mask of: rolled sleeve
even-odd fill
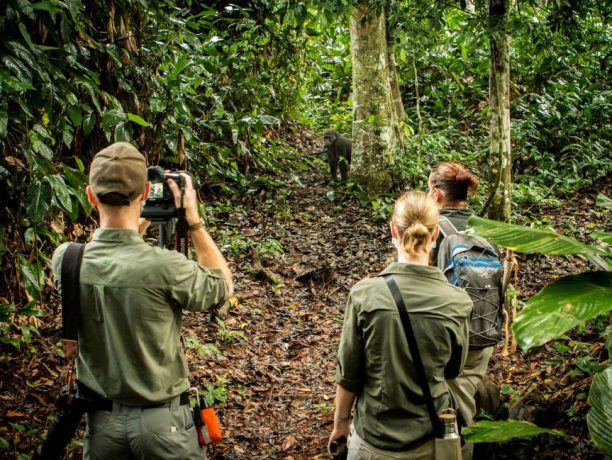
[[[174,282],[171,288],[172,298],[184,309],[190,311],[204,311],[223,305],[229,298],[229,289],[225,280],[222,270],[218,269],[205,268],[194,261],[189,260],[179,264],[173,274]]]
[[[352,295],[348,301],[346,309],[342,332],[337,356],[336,383],[347,390],[357,394],[362,387],[365,370],[364,347],[362,335],[359,325],[358,305],[353,300]]]

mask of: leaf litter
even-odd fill
[[[341,185],[328,184],[326,165],[313,159],[314,169],[298,170],[287,181],[277,177],[269,188],[228,198],[232,208],[208,217],[212,235],[230,262],[236,284],[236,294],[226,315],[185,313],[183,335],[190,368],[190,379],[215,404],[223,429],[224,440],[208,450],[210,459],[327,459],[326,444],[333,424],[335,355],[341,331],[344,308],[349,290],[359,279],[377,274],[394,257],[386,220],[369,205],[361,203]],[[522,404],[515,415],[546,427],[563,429],[568,437],[555,440],[540,436],[527,441],[514,441],[496,450],[495,458],[603,459],[590,442],[585,420],[587,408],[584,396],[592,376],[567,377],[571,354],[565,364],[557,360],[559,353],[552,343],[547,345],[505,358],[495,354],[487,374],[502,388],[506,404],[522,395]],[[58,343],[60,330],[59,297],[51,291],[46,298],[40,336],[34,336],[28,347],[32,353],[22,353],[3,345],[0,363],[0,436],[15,446],[12,450],[0,450],[0,457],[17,458],[20,453],[31,453],[45,431],[65,366]],[[586,240],[584,229],[609,231],[610,212],[591,212],[597,192],[612,195],[610,178],[567,199],[562,207],[536,210],[548,216],[557,230],[571,230],[578,239]],[[553,279],[589,268],[583,259],[519,255],[521,266],[519,289],[523,301]],[[601,362],[607,359],[601,338],[588,329],[572,337],[590,345],[589,351]],[[317,141],[307,134],[294,134],[298,150],[313,151]],[[81,458],[83,427],[72,444],[67,458]],[[252,254],[257,253],[262,267],[276,278],[258,276]],[[284,181],[283,188],[273,185]]]

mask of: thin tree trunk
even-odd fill
[[[350,27],[353,67],[353,148],[351,171],[351,178],[373,192],[387,189],[390,182],[388,166],[400,148],[401,142],[399,123],[405,115],[401,101],[394,60],[387,36],[386,16],[384,11],[378,16],[375,9],[363,3],[353,12]]]
[[[489,217],[496,220],[509,222],[511,215],[511,157],[510,134],[509,61],[509,39],[506,30],[506,25],[508,10],[508,0],[489,0],[490,30],[490,68],[489,91],[490,117],[490,149],[489,154],[491,194],[487,203]]]

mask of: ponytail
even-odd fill
[[[422,192],[410,191],[401,196],[396,202],[392,219],[398,232],[399,240],[401,245],[407,254],[415,256],[420,254],[429,252],[432,235],[438,220],[438,209],[434,200]]]

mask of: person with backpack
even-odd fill
[[[360,281],[350,291],[337,355],[335,412],[333,429],[328,446],[331,452],[344,439],[348,438],[348,460],[360,460],[460,458],[458,434],[454,451],[458,455],[450,457],[440,452],[440,413],[454,406],[446,381],[460,375],[467,352],[468,340],[468,324],[472,303],[465,291],[449,284],[439,269],[429,265],[429,251],[438,234],[438,211],[436,203],[423,192],[409,191],[396,201],[390,225],[391,237],[397,251],[397,261],[390,264],[378,276]]]
[[[466,424],[471,424],[477,411],[476,398],[478,393],[482,399],[490,399],[489,395],[479,394],[488,391],[482,382],[496,343],[501,339],[503,294],[502,287],[503,268],[497,249],[483,239],[463,234],[468,218],[473,214],[467,207],[468,195],[475,192],[479,184],[479,179],[461,164],[448,162],[439,164],[433,168],[428,180],[429,192],[438,205],[440,214],[439,222],[440,234],[436,242],[436,247],[432,253],[433,264],[442,270],[451,284],[465,288],[475,304],[470,323],[470,342],[468,356],[462,372],[458,377],[447,382],[457,400],[460,412]]]
[[[120,142],[106,147],[95,155],[90,166],[89,181],[86,191],[88,202],[98,211],[100,224],[85,247],[79,272],[78,351],[76,362],[77,387],[88,397],[83,459],[206,459],[206,452],[200,445],[189,406],[188,368],[181,340],[181,326],[183,310],[198,312],[223,304],[233,293],[232,275],[225,259],[200,220],[197,195],[189,175],[185,174],[183,190],[170,178],[168,182],[178,208],[183,208],[198,260],[189,260],[180,252],[149,246],[139,233],[141,209],[149,194],[151,183],[147,181],[147,165],[145,157],[130,143]],[[51,263],[56,284],[62,291],[62,270],[69,267],[62,263],[71,244],[65,243],[56,249]]]

